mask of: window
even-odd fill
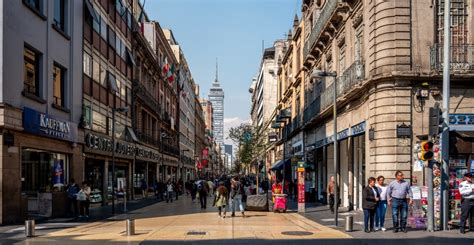
[[[89,105],[83,105],[83,112],[82,119],[83,127],[87,129],[91,129],[90,128],[92,124],[92,113],[91,106]]]
[[[100,28],[102,20],[101,21],[101,16],[99,15],[97,15],[97,18],[93,18],[93,30],[100,34]]]
[[[24,90],[26,93],[33,94],[39,97],[40,94],[39,91],[40,65],[41,54],[31,49],[32,48],[25,47],[24,50]]]
[[[65,84],[66,76],[66,69],[62,67],[55,63],[53,69],[53,91],[54,101],[53,103],[58,106],[65,107],[65,88],[66,82]]]
[[[65,0],[54,0],[54,18],[53,22],[55,26],[64,32],[66,31],[65,26],[65,21],[66,5]]]
[[[112,47],[114,50],[116,46],[116,35],[114,31],[110,28],[108,28],[108,40],[110,47]]]
[[[93,68],[92,74],[93,76],[93,80],[96,82],[100,83],[100,63],[96,60],[92,60]]]
[[[23,0],[23,2],[26,6],[32,10],[43,19],[46,20],[46,17],[42,14],[42,10],[43,0]]]
[[[107,41],[107,35],[108,35],[107,31],[108,27],[106,22],[104,18],[102,17],[101,16],[100,29],[100,34],[103,39]]]
[[[92,59],[90,55],[84,52],[83,57],[83,73],[89,77],[92,77],[92,64],[91,59]]]

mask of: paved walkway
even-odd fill
[[[340,231],[326,227],[301,216],[296,213],[248,212],[246,218],[242,218],[239,213],[236,217],[220,218],[213,207],[203,212],[197,203],[191,203],[189,198],[184,197],[172,203],[159,203],[136,210],[129,213],[116,216],[105,220],[82,224],[72,227],[43,233],[36,237],[22,241],[29,244],[36,243],[59,244],[85,242],[89,244],[118,243],[122,242],[131,244],[162,242],[172,243],[188,241],[199,242],[210,242],[221,243],[225,240],[241,243],[249,242],[277,240],[288,242],[293,240],[332,239],[346,239],[351,237]],[[129,237],[125,235],[125,223],[126,218],[134,218],[135,222],[137,235]]]

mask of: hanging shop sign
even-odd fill
[[[23,111],[23,127],[25,132],[57,139],[73,142],[77,142],[77,124],[71,122],[56,118],[52,116],[29,108],[25,107]]]
[[[397,131],[396,129],[397,137],[398,138],[411,138],[412,134],[412,129],[410,125],[405,125],[407,124],[403,123],[399,125],[397,125]]]

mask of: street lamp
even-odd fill
[[[116,149],[115,130],[115,122],[116,124],[115,113],[118,112],[123,113],[127,113],[129,109],[128,107],[123,107],[121,108],[113,108],[112,111],[112,142],[113,146],[112,155],[112,215],[115,215],[115,195],[116,197],[115,188],[115,176],[116,178],[115,171],[115,155]]]
[[[165,177],[164,160],[164,155],[163,140],[166,139],[171,139],[171,137],[169,136],[164,132],[160,134],[161,153],[162,157],[161,161],[162,171],[162,178],[163,184],[165,181]]]
[[[336,78],[338,73],[334,72],[328,72],[320,70],[314,70],[309,78],[315,79],[327,77],[331,77],[335,78],[333,83],[334,85],[333,104],[333,121],[334,123],[333,128],[334,128],[333,132],[334,154],[334,160],[335,180],[334,194],[335,202],[335,226],[338,227],[338,207],[339,203],[338,182],[338,153],[337,130],[337,88],[336,84],[337,80]]]

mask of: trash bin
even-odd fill
[[[353,216],[347,216],[345,220],[345,231],[348,232],[352,232],[353,230]]]
[[[35,235],[35,220],[26,220],[25,223],[25,233],[26,237],[34,237]]]

